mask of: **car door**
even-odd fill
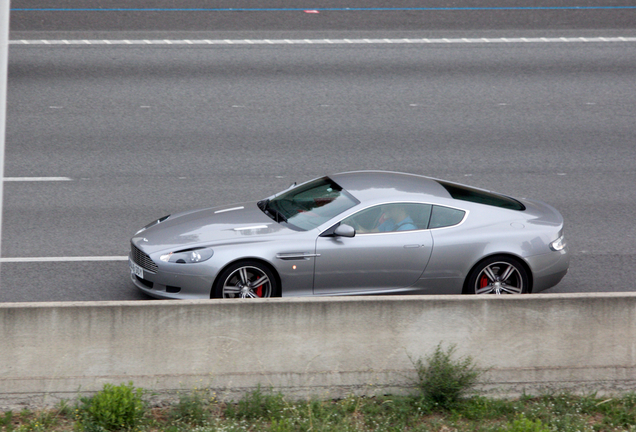
[[[432,251],[432,235],[427,229],[431,209],[431,205],[408,203],[382,205],[363,210],[339,223],[356,227],[356,235],[352,237],[333,235],[333,229],[325,231],[316,241],[316,253],[314,277],[314,294],[337,294],[405,288],[414,284],[419,278],[426,267]],[[408,222],[397,221],[388,225],[387,214],[404,209],[408,210]],[[378,227],[391,225],[388,231],[380,231]],[[392,208],[396,205],[401,205],[402,209]]]

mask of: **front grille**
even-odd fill
[[[133,244],[131,244],[131,256],[133,261],[144,269],[154,273],[156,273],[159,267],[151,260],[149,256],[140,250]]]

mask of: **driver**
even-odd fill
[[[393,206],[389,206],[379,220],[380,223],[377,229],[380,232],[415,230],[417,227],[412,219],[408,214],[403,206],[395,205]]]

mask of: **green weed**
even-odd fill
[[[42,432],[51,430],[59,424],[59,414],[54,410],[46,410],[34,412],[27,410],[23,410],[16,416],[10,411],[0,415],[0,431],[7,432]]]
[[[449,411],[458,404],[461,398],[471,390],[477,383],[480,374],[471,356],[456,361],[452,358],[455,352],[455,346],[451,346],[448,350],[444,351],[440,343],[434,352],[424,360],[419,359],[414,362],[417,375],[417,386],[421,393],[423,400],[434,408],[438,407]]]
[[[182,423],[195,426],[200,426],[207,425],[213,413],[216,402],[216,398],[215,394],[211,393],[207,390],[203,390],[196,388],[193,392],[180,393],[178,402],[171,410],[169,418],[172,423]]]
[[[103,389],[91,397],[81,399],[81,405],[77,410],[77,426],[80,431],[94,432],[126,430],[130,431],[137,430],[143,418],[145,410],[145,404],[142,399],[143,389],[135,388],[131,382],[127,385],[123,384],[116,386],[105,384]]]
[[[0,412],[0,430],[8,432],[13,432],[14,428],[13,421],[14,423],[14,416],[12,411],[8,411],[2,414]]]
[[[270,392],[264,393],[259,386],[256,390],[248,394],[235,405],[229,405],[226,410],[225,414],[227,418],[231,418],[249,420],[262,419],[272,421],[281,419],[284,412],[289,404],[285,401],[284,396],[280,393],[274,393]]]
[[[498,430],[501,432],[552,432],[552,429],[543,424],[539,419],[532,421],[528,419],[522,414],[514,420],[509,424]]]

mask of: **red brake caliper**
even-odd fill
[[[479,284],[480,288],[483,288],[487,286],[488,285],[488,281],[487,277],[483,276],[482,277]]]
[[[263,296],[262,291],[262,289],[263,285],[256,287],[256,294],[258,297],[262,297]]]

